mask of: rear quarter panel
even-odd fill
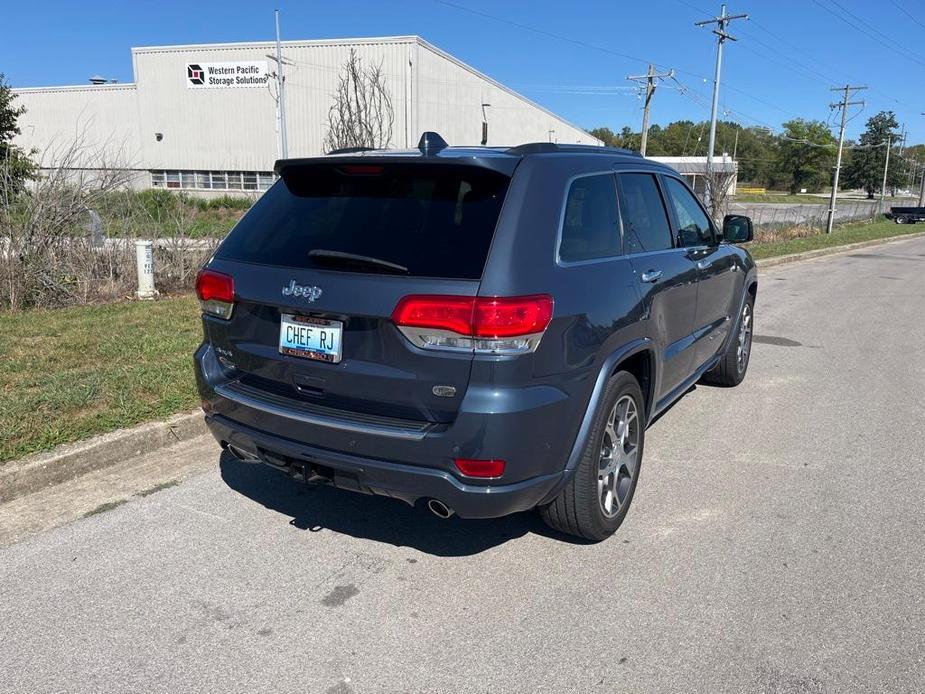
[[[617,257],[573,264],[558,264],[558,237],[567,190],[575,176],[614,172],[617,162],[603,156],[567,156],[559,154],[529,156],[516,170],[502,211],[479,291],[481,296],[502,296],[548,293],[555,299],[553,318],[536,352],[527,359],[475,358],[471,386],[489,379],[494,383],[544,384],[564,391],[570,403],[564,418],[560,409],[557,420],[538,424],[537,437],[550,437],[548,449],[557,459],[552,465],[561,469],[570,454],[598,376],[608,357],[626,345],[643,340],[646,332],[636,274],[627,257]]]

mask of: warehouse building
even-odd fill
[[[678,171],[696,193],[701,196],[705,193],[708,171],[710,171],[706,156],[656,156],[651,159],[668,165]],[[712,171],[718,185],[724,185],[726,195],[735,196],[737,187],[738,162],[725,153],[720,156],[715,156],[712,163]]]
[[[209,194],[265,190],[273,181],[272,167],[280,152],[277,119],[275,42],[132,48],[134,83],[116,84],[94,77],[88,85],[14,89],[27,112],[20,118],[19,146],[37,149],[43,168],[60,166],[63,154],[76,139],[83,147],[78,167],[115,167],[136,170],[136,185],[195,191]],[[365,67],[380,67],[391,104],[391,148],[415,147],[422,131],[436,130],[452,145],[480,145],[486,121],[488,145],[512,145],[530,141],[601,144],[596,138],[418,37],[409,37],[292,41],[282,42],[285,83],[288,150],[289,157],[322,155],[337,83],[353,50]]]

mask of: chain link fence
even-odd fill
[[[729,213],[747,215],[753,220],[756,241],[769,241],[810,236],[826,232],[828,209],[828,201],[821,198],[820,203],[741,203],[733,202],[729,204]],[[879,200],[842,199],[837,202],[834,223],[838,224],[871,221],[883,218],[882,214],[892,206],[916,205],[915,199],[903,200],[888,200],[881,205]]]

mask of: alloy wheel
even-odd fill
[[[638,449],[640,433],[640,421],[637,404],[631,395],[624,395],[616,403],[609,413],[604,430],[601,448],[598,475],[598,498],[601,510],[608,519],[617,515],[626,503],[638,470]]]
[[[752,340],[752,313],[750,305],[747,301],[744,306],[740,322],[740,327],[738,336],[737,353],[737,365],[740,373],[744,372],[748,362]]]

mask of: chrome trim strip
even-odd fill
[[[364,424],[327,416],[307,413],[285,408],[236,391],[224,385],[218,385],[213,388],[219,396],[244,406],[304,423],[363,434],[385,436],[412,441],[419,441],[425,438],[427,430],[411,431],[384,425]]]

